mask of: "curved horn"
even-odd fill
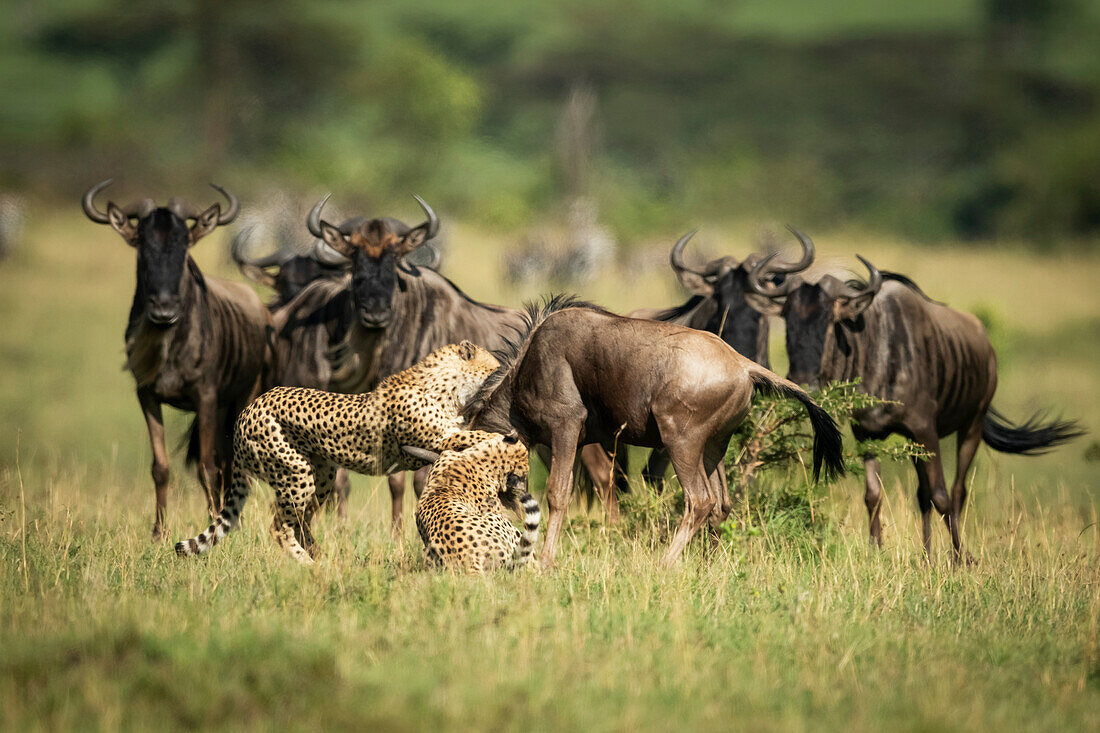
[[[683,252],[689,240],[697,233],[698,229],[693,229],[681,237],[674,245],[670,253],[669,259],[670,265],[677,273],[684,272],[689,272],[703,277],[703,273],[687,267],[683,261]]]
[[[113,178],[109,178],[91,187],[84,195],[82,199],[82,204],[83,210],[87,217],[94,222],[104,224],[109,223],[109,218],[107,214],[100,211],[94,206],[94,197],[101,191],[113,183]]]
[[[788,264],[778,263],[771,266],[771,272],[778,273],[790,273],[803,271],[809,267],[813,262],[815,255],[815,247],[810,237],[789,224],[788,223],[787,228],[798,240],[802,248],[803,254],[798,262]]]
[[[440,454],[432,451],[415,446],[403,445],[401,450],[408,455],[418,459],[429,463],[433,463],[439,459]]]
[[[349,259],[334,250],[321,239],[316,239],[311,256],[320,263],[331,267],[347,265],[350,261]]]
[[[320,215],[324,206],[331,196],[331,193],[327,193],[310,211],[307,217],[307,228],[312,235],[318,238],[322,238],[322,233],[320,223],[321,222]]]
[[[883,282],[883,278],[879,270],[867,260],[860,255],[855,255],[867,269],[869,274],[867,284],[864,289],[858,290],[844,283],[837,288],[836,297],[855,298],[868,295],[875,295],[881,289]]]
[[[256,225],[249,225],[235,235],[231,244],[231,256],[238,266],[249,265],[259,268],[264,268],[282,265],[294,256],[283,249],[261,258],[251,259],[245,253],[246,246],[254,233]]]
[[[214,183],[209,183],[210,186],[222,194],[227,200],[229,205],[226,211],[219,214],[218,221],[218,225],[225,225],[235,220],[240,210],[240,203],[236,196],[230,192]]]
[[[423,210],[427,217],[427,221],[423,225],[426,229],[426,234],[425,241],[433,239],[438,233],[440,226],[440,220],[430,206],[419,196],[414,193],[414,197]]]
[[[753,292],[774,299],[786,296],[799,278],[788,278],[779,286],[765,281],[764,277],[769,270],[773,271],[777,268],[771,267],[771,261],[779,255],[778,251],[763,258],[752,267],[748,277],[748,285]]]

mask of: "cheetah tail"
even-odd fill
[[[205,552],[222,540],[237,523],[250,491],[250,482],[246,473],[235,464],[232,470],[232,483],[223,509],[207,530],[192,538],[178,542],[174,547],[178,556],[183,557],[197,556]]]
[[[534,545],[537,540],[541,514],[538,502],[530,493],[524,492],[518,496],[518,505],[523,507],[524,513],[523,519],[524,528],[514,554],[514,560],[516,564],[524,564],[530,562],[532,558]]]

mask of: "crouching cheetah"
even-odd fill
[[[250,490],[250,475],[261,479],[273,486],[276,510],[272,532],[279,544],[301,563],[312,563],[315,544],[310,527],[313,514],[333,490],[337,466],[368,475],[380,475],[421,468],[426,462],[402,450],[403,445],[441,451],[447,447],[446,439],[461,430],[460,411],[499,364],[489,352],[465,340],[459,344],[443,346],[409,369],[388,377],[372,393],[352,395],[326,392],[314,389],[278,387],[263,394],[244,410],[236,422],[231,486],[223,510],[206,531],[193,538],[177,542],[175,549],[181,557],[201,554],[224,538],[237,522]]]
[[[528,451],[516,437],[478,431],[467,431],[453,435],[449,441],[451,448],[439,455],[412,447],[405,448],[408,452],[434,462],[416,509],[417,525],[429,562],[454,570],[478,573],[501,566],[512,566],[529,563],[538,533],[540,516],[539,505],[526,490],[529,465]],[[505,507],[513,510],[525,525],[522,533],[505,517]]]

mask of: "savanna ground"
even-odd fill
[[[946,530],[937,520],[933,561],[922,560],[912,471],[889,467],[884,515],[885,551],[869,549],[859,477],[847,478],[826,491],[809,528],[779,523],[737,528],[718,543],[695,541],[677,570],[658,568],[678,491],[657,500],[641,485],[625,500],[623,524],[612,527],[577,503],[555,568],[544,572],[455,577],[425,568],[408,501],[403,545],[387,536],[388,493],[379,479],[356,479],[346,525],[327,514],[318,520],[324,561],[303,570],[279,552],[268,535],[270,489],[255,490],[241,530],[201,561],[179,561],[168,544],[150,544],[152,494],[143,422],[122,363],[122,333],[133,287],[133,254],[117,237],[68,210],[32,210],[27,244],[0,271],[0,729],[71,728],[453,727],[620,730],[681,728],[1039,730],[1100,729],[1100,526],[1098,520],[1100,401],[1100,255],[1077,252],[1040,258],[1022,249],[921,248],[854,233],[814,232],[822,259],[847,265],[859,251],[882,267],[907,272],[934,297],[984,314],[1002,358],[997,407],[1017,420],[1044,404],[1081,420],[1093,434],[1045,457],[1023,459],[979,452],[964,532],[979,565],[960,571],[948,562]],[[504,290],[494,268],[508,239],[459,225],[451,236],[444,271],[475,297],[516,306],[527,294]],[[610,272],[581,293],[618,310],[680,300],[669,271],[658,269],[628,281]],[[207,523],[197,482],[175,459],[168,519],[173,537],[189,535]],[[744,254],[751,229],[735,224],[705,229],[702,244]],[[224,261],[224,238],[215,235],[195,250],[204,268],[236,276]],[[781,331],[771,338],[779,372],[784,370]],[[169,436],[180,436],[185,420],[172,416]]]

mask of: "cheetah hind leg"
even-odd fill
[[[271,530],[273,537],[289,554],[302,564],[313,564],[315,559],[307,547],[312,549],[315,544],[310,527],[310,523],[318,505],[317,489],[313,462],[306,468],[302,466],[297,474],[287,481],[288,485],[276,487],[276,506],[275,517]],[[322,472],[329,479],[326,485],[327,490],[331,491],[335,473]]]

